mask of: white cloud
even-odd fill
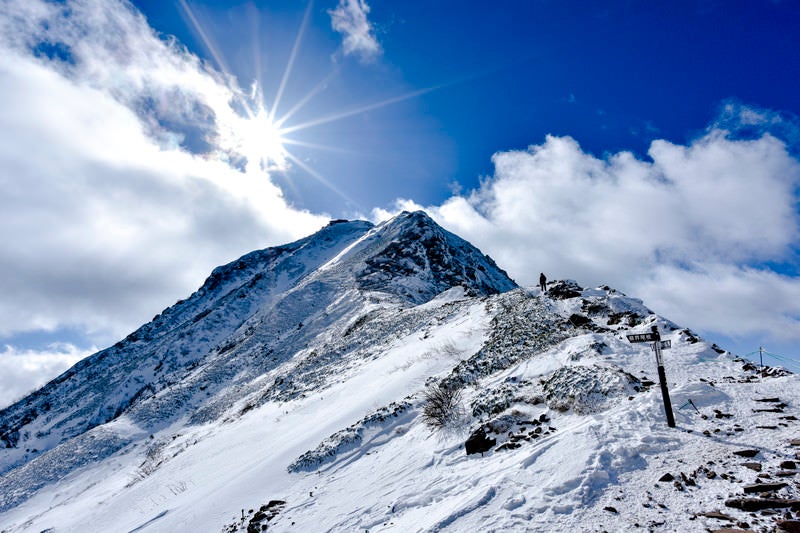
[[[5,346],[0,353],[0,409],[5,407],[43,385],[50,379],[65,371],[78,361],[97,349],[81,350],[70,344],[57,343],[51,345],[44,351],[26,350],[19,350],[11,346]]]
[[[0,131],[4,137],[0,147],[0,231],[4,237],[0,264],[0,337],[23,331],[69,328],[91,332],[95,343],[113,342],[198,286],[214,266],[257,248],[284,243],[312,232],[328,220],[290,207],[267,173],[250,165],[244,173],[227,164],[226,157],[239,149],[238,126],[248,119],[235,109],[241,101],[235,80],[226,80],[170,41],[161,40],[126,2],[87,0],[59,3],[14,0],[0,15]],[[206,143],[205,149],[178,148],[173,140],[194,133]]]
[[[770,270],[767,263],[795,264],[800,222],[797,211],[800,163],[788,153],[783,142],[767,134],[753,140],[732,140],[722,131],[713,128],[705,136],[685,146],[661,140],[652,143],[647,162],[623,152],[599,158],[587,153],[570,137],[547,137],[544,143],[522,150],[494,154],[495,174],[468,197],[456,196],[428,210],[440,223],[486,251],[520,283],[532,285],[541,270],[552,278],[573,278],[587,285],[606,283],[645,300],[656,311],[684,325],[704,331],[736,336],[766,334],[777,340],[800,339],[800,278]],[[398,208],[418,207],[411,202],[401,201]],[[379,218],[389,213],[373,213]]]
[[[383,52],[374,34],[373,28],[367,17],[370,9],[365,0],[340,0],[336,8],[328,11],[331,18],[332,28],[343,35],[343,50],[346,55],[355,54],[363,61],[372,60]]]

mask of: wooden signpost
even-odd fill
[[[636,334],[628,334],[627,337],[630,343],[636,343],[651,342],[651,349],[655,351],[659,378],[663,401],[668,424],[669,427],[675,427],[675,422],[668,390],[667,386],[666,377],[663,365],[662,350],[671,348],[671,340],[661,341],[660,334],[656,325],[653,325],[650,333]]]

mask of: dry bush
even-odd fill
[[[430,386],[425,392],[423,396],[422,419],[425,424],[433,429],[442,429],[459,419],[461,415],[461,392],[459,388],[445,386],[439,383]]]

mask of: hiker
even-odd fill
[[[542,293],[546,292],[546,283],[547,279],[544,273],[540,273],[539,283]]]

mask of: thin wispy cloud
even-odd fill
[[[370,8],[364,0],[340,0],[336,8],[328,11],[331,18],[332,28],[343,36],[342,48],[345,55],[357,55],[361,61],[371,61],[382,54],[382,48],[375,35],[373,26],[368,19]]]

